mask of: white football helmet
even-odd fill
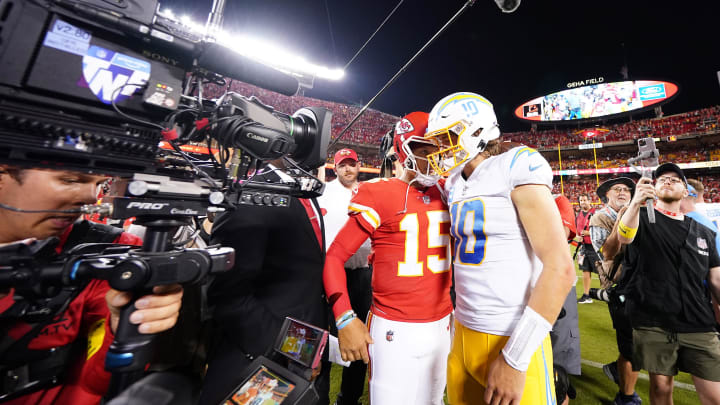
[[[438,174],[445,175],[456,169],[461,169],[465,163],[484,151],[489,141],[499,138],[500,132],[492,104],[486,99],[478,94],[467,92],[460,92],[449,95],[438,102],[433,108],[429,115],[428,127],[424,139],[432,140],[438,148],[437,152],[428,155],[429,163]]]

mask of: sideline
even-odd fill
[[[674,380],[674,387],[696,392],[696,389],[694,385],[680,382]],[[603,365],[602,363],[591,361],[592,360],[581,359],[581,364],[582,364],[596,368],[602,369]],[[647,381],[650,377],[646,373],[641,371],[639,374],[639,378]]]

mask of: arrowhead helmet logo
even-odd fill
[[[406,118],[404,118],[398,122],[395,129],[396,134],[404,134],[412,132],[415,130],[413,124]]]

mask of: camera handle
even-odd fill
[[[140,288],[133,288],[131,284],[127,290],[132,291],[132,301],[121,309],[115,338],[107,352],[105,368],[113,374],[107,394],[107,398],[112,398],[118,395],[135,382],[143,377],[146,366],[150,361],[153,351],[153,341],[154,335],[141,334],[138,329],[138,325],[130,323],[129,317],[136,310],[135,303],[138,298],[152,293],[152,289],[145,285],[153,270],[141,260],[129,260],[120,264],[124,271],[116,272],[123,280],[131,283],[136,280],[134,284]],[[167,251],[172,233],[179,227],[188,224],[189,219],[176,219],[138,218],[136,223],[147,227],[141,253],[149,254]],[[111,279],[110,285],[114,284]]]
[[[655,223],[655,216],[654,203],[653,199],[647,199],[646,202],[648,219],[649,223]],[[642,173],[642,177],[648,178],[652,179],[651,173],[651,169],[648,167],[643,167]]]

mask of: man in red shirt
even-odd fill
[[[11,400],[9,404],[87,404],[98,403],[107,390],[111,375],[104,368],[104,358],[118,324],[119,312],[130,300],[129,294],[111,289],[105,281],[93,280],[84,288],[76,293],[62,313],[43,326],[28,342],[26,348],[33,354],[42,355],[41,359],[53,358],[54,354],[69,350],[70,355],[61,362],[67,367],[56,370],[64,375],[63,379]],[[60,237],[58,252],[73,247],[64,245],[71,238],[78,240],[71,230],[87,225],[87,223],[75,223],[80,214],[32,213],[15,212],[9,208],[16,208],[28,211],[69,210],[96,202],[99,188],[108,177],[70,171],[31,169],[20,169],[0,164],[0,203],[4,205],[0,211],[0,244],[7,244],[24,240],[28,243],[52,237]],[[136,301],[137,310],[130,316],[130,322],[138,324],[140,333],[153,334],[172,328],[177,320],[183,289],[178,285],[155,287],[154,293]],[[30,327],[21,321],[7,328],[7,335],[17,341],[23,339]],[[13,289],[0,292],[0,314],[9,310],[14,306]],[[140,244],[141,240],[130,234],[120,233],[113,241],[126,244]],[[18,369],[9,370],[3,366],[3,380],[12,380]],[[0,395],[11,394],[22,387],[5,385]],[[31,374],[26,382],[32,382],[35,376]],[[37,379],[47,381],[48,375]]]
[[[380,178],[361,184],[349,207],[349,218],[328,251],[324,271],[325,290],[336,318],[341,355],[344,361],[370,360],[370,402],[374,405],[407,403],[442,405],[446,378],[446,366],[450,345],[450,332],[452,305],[449,292],[451,282],[449,240],[449,215],[438,184],[439,177],[430,170],[425,156],[437,148],[423,139],[428,114],[414,111],[396,124],[394,138],[395,151],[405,170],[400,178]],[[343,265],[368,237],[371,238],[373,275],[372,281],[373,299],[367,327],[351,309]]]
[[[578,257],[579,266],[583,273],[583,294],[577,301],[579,304],[592,303],[592,299],[589,297],[589,293],[591,278],[591,273],[598,273],[596,265],[600,260],[592,245],[589,227],[590,223],[590,219],[596,210],[591,206],[588,194],[584,193],[579,195],[578,202],[581,209],[576,218],[576,227],[578,236],[582,236],[582,240]]]

